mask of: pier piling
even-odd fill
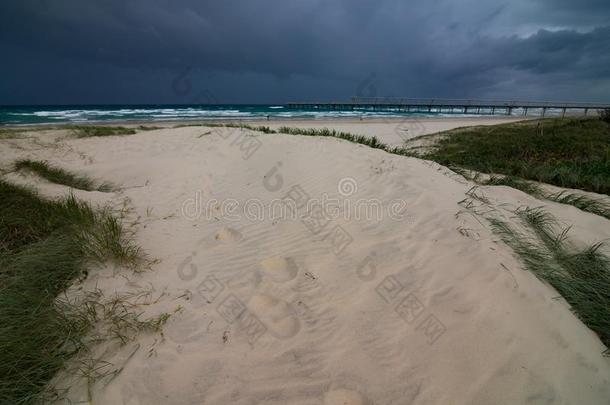
[[[359,110],[413,112],[441,113],[449,110],[452,114],[456,109],[466,115],[474,108],[477,114],[486,113],[493,115],[500,113],[511,116],[515,108],[523,110],[523,116],[527,116],[531,109],[540,110],[542,118],[551,110],[558,112],[561,117],[565,117],[569,108],[571,112],[580,111],[586,117],[590,109],[599,110],[610,108],[610,104],[596,103],[567,102],[531,101],[470,100],[448,99],[414,99],[390,97],[354,97],[350,101],[334,102],[310,102],[288,103],[287,107],[291,109],[322,110],[345,110],[350,111]]]

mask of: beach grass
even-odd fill
[[[539,199],[544,199],[567,205],[571,205],[583,211],[588,212],[610,219],[610,200],[601,198],[595,198],[581,193],[566,191],[554,192],[554,193],[546,191],[538,184],[511,176],[500,176],[496,175],[486,176],[479,172],[475,172],[459,167],[451,167],[449,168],[464,177],[480,185],[495,186],[506,186],[520,190],[533,196]]]
[[[523,261],[527,269],[531,271],[538,277],[551,285],[566,301],[577,316],[592,330],[598,335],[606,347],[610,348],[610,276],[610,259],[601,252],[602,243],[598,243],[579,248],[573,245],[568,238],[569,228],[561,228],[554,217],[540,208],[522,208],[516,214],[529,233],[524,233],[502,220],[489,218],[493,229],[515,252]]]
[[[375,137],[370,137],[363,135],[358,135],[326,128],[317,129],[313,128],[302,128],[281,126],[276,131],[267,126],[255,126],[247,124],[229,123],[207,123],[203,126],[212,127],[216,127],[239,128],[262,132],[266,134],[275,134],[279,133],[293,135],[331,137],[342,139],[355,143],[366,145],[373,148],[385,150],[392,153],[400,154],[401,149],[397,148],[390,148],[385,144],[381,142]]]
[[[559,203],[572,205],[583,211],[592,213],[610,219],[610,202],[597,198],[590,197],[586,195],[565,191],[555,193],[547,194],[545,198]]]
[[[322,129],[304,128],[280,127],[277,132],[285,134],[296,135],[330,137],[337,138],[364,145],[377,149],[381,149],[387,151],[391,151],[391,149],[385,144],[379,141],[375,136],[371,137],[363,135],[357,135],[347,132],[337,131],[333,129],[323,128]]]
[[[205,122],[207,123],[186,124],[182,124],[176,125],[172,128],[195,127],[199,127],[222,128],[238,128],[261,132],[268,134],[273,134],[278,132],[267,126],[259,126],[241,123],[228,122],[224,123],[214,122]]]
[[[56,167],[44,161],[38,161],[27,159],[17,160],[14,166],[16,170],[25,170],[30,171],[51,182],[86,191],[98,191],[107,192],[112,191],[113,187],[109,183],[105,183],[98,185],[91,179],[87,176],[74,174],[61,168]]]
[[[273,134],[278,132],[267,126],[256,126],[247,124],[229,123],[207,123],[202,126],[211,127],[216,127],[237,128],[246,129],[254,131],[262,132],[268,134]]]
[[[111,262],[135,269],[144,259],[143,254],[117,220],[106,210],[97,210],[71,196],[56,201],[46,200],[33,191],[0,180],[0,404],[26,404],[43,402],[42,398],[49,393],[47,385],[56,373],[61,370],[67,360],[82,352],[86,347],[83,338],[90,331],[94,321],[80,306],[70,306],[59,296],[76,279],[84,275],[89,264]]]
[[[19,131],[9,128],[0,128],[0,139],[13,139],[19,137]]]
[[[156,126],[140,125],[136,128],[143,131],[149,131],[163,129],[163,127]]]
[[[96,137],[110,136],[129,135],[137,133],[136,129],[118,126],[69,126],[75,136],[79,138]]]
[[[481,183],[487,185],[497,185],[506,186],[517,189],[534,196],[543,198],[544,194],[543,190],[536,184],[517,178],[513,176],[502,176],[492,175],[486,180]]]
[[[493,173],[551,184],[562,187],[580,189],[597,193],[610,194],[610,126],[601,120],[592,118],[569,118],[564,119],[546,119],[483,127],[463,128],[436,134],[439,139],[433,150],[420,156],[447,166],[457,166],[486,173]]]

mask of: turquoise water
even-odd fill
[[[432,112],[427,114],[385,111],[387,112],[358,109],[350,111],[294,110],[282,105],[134,105],[88,105],[84,106],[0,106],[0,124],[9,125],[58,123],[79,123],[105,121],[147,121],[224,119],[266,119],[268,115],[270,119],[305,118],[319,119],[324,118],[353,118],[423,116],[437,116],[442,114]]]

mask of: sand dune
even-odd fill
[[[136,221],[137,241],[158,262],[148,271],[136,274],[126,269],[96,269],[80,287],[85,290],[97,287],[108,293],[151,289],[158,299],[140,307],[147,315],[180,310],[171,317],[162,336],[145,335],[123,347],[101,346],[97,352],[122,371],[111,379],[100,379],[89,388],[95,404],[318,404],[331,405],[390,404],[605,404],[610,400],[610,363],[598,338],[575,317],[557,293],[524,269],[509,247],[498,241],[483,218],[459,205],[474,184],[435,163],[398,156],[335,139],[257,133],[240,129],[185,127],[118,137],[69,139],[54,131],[29,139],[1,143],[2,165],[21,157],[47,159],[63,167],[114,183],[122,189],[116,193],[76,192],[79,197],[100,204],[130,207],[129,221]],[[510,210],[523,205],[544,206],[565,223],[575,225],[575,236],[585,242],[610,238],[610,222],[571,207],[542,201],[507,187],[481,187],[491,206],[510,220]],[[49,196],[66,194],[66,188],[14,173],[6,177],[21,184],[34,184]],[[87,400],[87,381],[70,378],[70,400]],[[367,134],[378,129],[351,122],[349,131]],[[331,203],[323,216],[312,199]],[[391,134],[395,124],[385,124],[385,134]]]
[[[461,127],[480,125],[492,125],[519,121],[524,117],[513,117],[491,116],[484,117],[436,118],[415,118],[411,117],[399,118],[368,118],[362,121],[353,119],[331,120],[273,120],[264,122],[256,121],[250,121],[254,125],[267,125],[274,130],[282,126],[308,128],[323,128],[330,127],[336,130],[376,137],[389,146],[400,146],[406,140],[420,136]]]

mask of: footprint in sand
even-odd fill
[[[227,244],[238,242],[243,238],[242,234],[238,231],[234,229],[229,227],[225,227],[220,230],[214,237],[215,241],[222,243]]]
[[[356,391],[344,389],[335,389],[337,390],[332,390],[325,393],[324,398],[323,405],[366,405],[370,402],[362,395]]]
[[[285,282],[293,280],[298,275],[298,267],[293,258],[276,256],[274,257],[268,258],[260,262],[260,267],[263,274],[275,282]]]
[[[295,315],[294,311],[289,304],[277,298],[267,295],[254,295],[250,300],[248,304],[248,308],[268,329],[271,334],[280,339],[287,339],[296,335],[300,329],[300,324],[299,320]]]

